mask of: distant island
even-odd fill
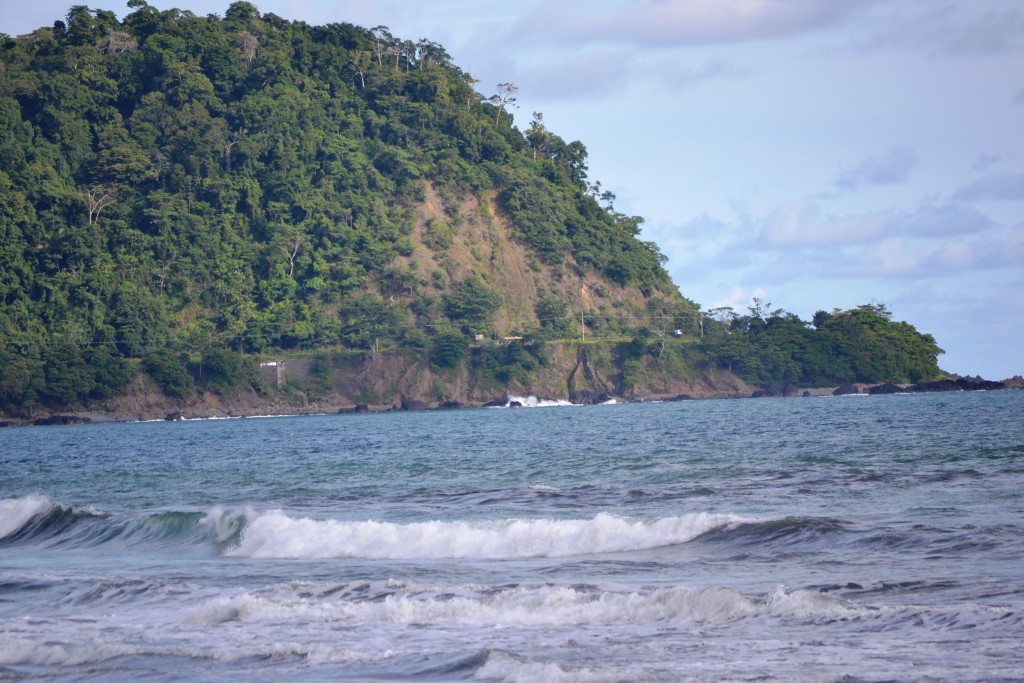
[[[525,131],[514,127],[515,84],[496,84],[490,95],[435,42],[394,37],[386,27],[314,26],[262,13],[249,2],[234,2],[219,19],[131,0],[123,21],[110,11],[74,5],[65,17],[24,36],[0,38],[0,417],[16,422],[70,414],[121,419],[186,414],[252,414],[368,406],[461,406],[530,394],[580,402],[774,393],[846,385],[919,385],[943,380],[937,342],[876,304],[816,313],[811,322],[757,299],[748,311],[705,310],[679,293],[657,244],[639,239],[643,218],[616,212],[613,195],[587,176],[587,148],[548,129],[538,111]]]

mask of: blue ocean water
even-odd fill
[[[0,680],[135,680],[732,681],[1010,681],[1024,677],[1024,391],[859,397],[745,400],[40,427],[0,430]]]

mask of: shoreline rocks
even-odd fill
[[[482,403],[465,403],[455,400],[432,403],[404,397],[399,404],[357,405],[320,404],[290,407],[280,403],[270,402],[244,406],[241,410],[215,411],[189,410],[187,416],[183,410],[168,410],[169,404],[152,404],[150,411],[133,413],[90,410],[45,414],[38,417],[0,415],[0,429],[24,426],[79,425],[113,422],[125,422],[163,419],[169,421],[222,417],[280,416],[322,414],[361,414],[394,411],[423,411],[497,407],[522,408],[522,403],[507,396]],[[985,380],[980,377],[953,377],[907,385],[888,383],[875,385],[847,384],[837,387],[799,388],[792,384],[774,385],[748,393],[705,395],[684,393],[672,395],[653,395],[634,397],[631,401],[602,392],[576,392],[576,405],[593,405],[614,400],[618,402],[685,401],[729,398],[810,397],[856,395],[882,395],[902,393],[929,393],[959,391],[988,391],[1024,388],[1024,378],[1016,377],[1000,382]]]

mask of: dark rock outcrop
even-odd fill
[[[906,393],[908,389],[899,385],[891,383],[886,383],[879,385],[873,386],[868,389],[868,393],[872,395],[878,395],[902,393]]]
[[[33,421],[34,426],[69,425],[88,424],[93,421],[86,417],[74,415],[52,415],[50,416],[38,418]]]
[[[403,398],[401,404],[401,410],[406,411],[420,411],[427,410],[431,407],[429,404],[423,401],[412,399]]]
[[[839,387],[833,391],[833,396],[850,395],[859,394],[861,393],[860,389],[856,386],[852,384],[844,384]]]
[[[487,408],[498,407],[505,407],[510,403],[508,398],[503,399],[496,399],[486,402],[481,406]]]
[[[973,378],[965,377],[954,379],[948,378],[940,380],[919,383],[913,386],[913,390],[917,392],[971,391],[987,390],[997,390],[1006,388],[1005,383],[985,380],[979,377]]]
[[[584,390],[579,390],[571,393],[569,400],[571,403],[579,405],[595,405],[605,403],[615,398],[606,391]]]
[[[790,382],[784,385],[773,384],[768,386],[761,390],[754,391],[750,396],[753,398],[788,397],[796,397],[800,395],[800,389]]]
[[[371,408],[366,404],[358,404],[352,407],[343,407],[338,409],[338,414],[360,414],[369,413]]]

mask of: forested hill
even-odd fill
[[[441,329],[510,335],[542,326],[565,328],[584,305],[596,314],[613,300],[671,316],[693,310],[672,287],[655,246],[637,241],[640,221],[605,208],[587,179],[587,149],[547,131],[539,114],[524,134],[510,125],[514,86],[504,84],[489,98],[478,95],[473,81],[436,42],[413,42],[344,23],[316,27],[265,14],[246,2],[232,3],[222,19],[156,8],[134,0],[122,22],[110,11],[74,6],[65,19],[20,38],[4,37],[0,49],[0,191],[3,216],[0,261],[1,322],[7,375],[32,375],[44,360],[119,368],[118,358],[137,358],[159,349],[197,353],[218,345],[244,352],[343,345],[366,348],[376,340],[421,347]],[[88,383],[83,379],[45,389],[48,399],[77,397]],[[501,242],[506,222],[524,253],[511,253]],[[604,286],[635,289],[635,295],[601,296]],[[526,271],[514,280],[501,275],[521,266]],[[580,299],[589,282],[595,300]]]
[[[643,380],[651,328],[662,331],[656,358],[665,353],[665,329],[677,328],[694,341],[703,330],[696,306],[682,297],[667,275],[657,245],[638,239],[642,219],[615,212],[612,196],[587,177],[587,151],[581,142],[567,142],[546,128],[539,112],[524,132],[513,126],[514,84],[481,86],[433,41],[406,41],[382,27],[367,29],[348,24],[313,26],[262,13],[249,2],[231,3],[221,19],[130,0],[122,21],[111,11],[75,5],[65,17],[27,35],[0,40],[0,411],[102,399],[119,393],[142,369],[171,395],[186,396],[198,383],[217,392],[237,385],[256,353],[393,349],[421,355],[432,367],[454,368],[463,363],[473,340],[512,337],[557,340],[607,333],[641,340],[619,355],[636,364],[622,369],[619,387]],[[544,357],[538,345],[501,356],[475,354],[495,381],[527,380]],[[719,354],[711,334],[677,370],[692,371],[694,359],[727,364],[744,350],[734,344]]]

